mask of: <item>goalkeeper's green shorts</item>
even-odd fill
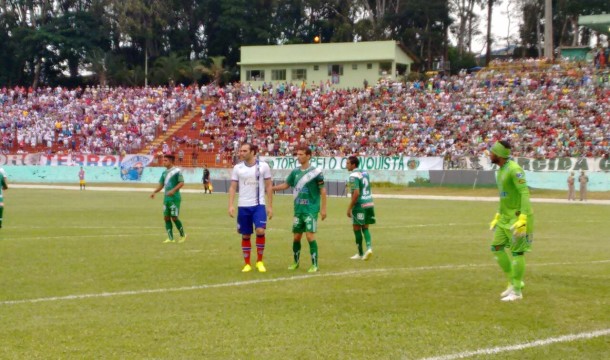
[[[533,239],[533,235],[534,221],[533,216],[529,216],[527,222],[527,231],[525,236],[521,237],[515,237],[512,230],[510,230],[509,225],[499,223],[496,227],[491,245],[492,247],[497,246],[502,246],[506,248],[510,248],[511,252],[515,253],[518,252],[527,252],[531,251]],[[512,223],[516,222],[516,218],[511,222]]]

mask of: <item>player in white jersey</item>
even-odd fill
[[[229,216],[234,217],[235,209],[233,205],[237,188],[239,184],[239,191],[237,221],[237,229],[242,237],[242,249],[245,265],[241,272],[249,272],[253,269],[250,262],[251,244],[251,237],[254,227],[256,234],[257,260],[256,267],[259,272],[267,272],[262,259],[265,245],[265,233],[267,218],[272,219],[272,181],[270,168],[267,163],[256,159],[257,146],[250,144],[245,144],[240,147],[239,155],[242,162],[234,166],[231,178],[231,185],[229,189],[229,203],[228,210]]]

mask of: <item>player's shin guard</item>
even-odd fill
[[[525,271],[525,258],[523,254],[519,255],[513,254],[512,269],[513,275],[512,284],[514,289],[517,294],[520,294],[523,282]]]
[[[242,236],[242,249],[244,260],[246,264],[250,264],[251,250],[251,244],[250,237]]]
[[[502,247],[500,250],[494,249],[492,246],[492,251],[496,260],[501,268],[502,270],[505,274],[509,282],[511,282],[512,278],[512,271],[513,271],[510,259],[508,255]]]
[[[316,240],[311,240],[313,241],[309,242],[310,252],[312,263],[312,265],[318,266],[318,248]]]
[[[363,228],[362,231],[364,238],[366,244],[367,250],[372,248],[371,237],[370,233],[368,228]]]
[[[170,240],[174,240],[173,235],[172,223],[171,220],[167,220],[166,222],[165,220],[165,225],[166,231],[168,235],[168,239]]]
[[[184,237],[185,233],[184,232],[183,226],[181,222],[178,218],[174,218],[173,221],[180,234],[181,237]]]
[[[264,234],[260,235],[257,234],[256,237],[257,258],[257,261],[261,261],[263,260],[263,256],[265,245],[265,240],[266,242],[265,236]]]
[[[361,257],[364,254],[363,249],[362,243],[363,239],[362,231],[360,230],[354,230],[355,238],[356,243],[358,248],[358,253]]]
[[[293,255],[294,261],[297,265],[298,264],[300,260],[301,242],[299,241],[293,241]]]

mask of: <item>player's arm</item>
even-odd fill
[[[272,182],[271,178],[267,178],[269,179],[265,179],[264,183],[265,185],[265,190],[267,197],[267,202],[266,209],[268,218],[271,219],[273,215],[272,206],[273,191],[272,188]]]
[[[163,189],[163,183],[159,183],[157,187],[158,188],[155,188],[153,192],[150,196],[152,198],[154,198],[156,193],[157,193]]]
[[[324,220],[327,216],[327,192],[325,187],[323,186],[320,190],[321,202],[321,206],[320,211],[321,219]]]
[[[272,186],[272,191],[278,191],[285,190],[291,187],[286,183],[283,183],[278,185]]]
[[[180,182],[173,188],[169,191],[167,193],[168,196],[172,196],[173,195],[184,186],[184,181]]]
[[[513,230],[513,234],[517,236],[525,236],[527,229],[527,223],[528,217],[532,212],[530,200],[529,191],[525,177],[525,173],[521,169],[517,169],[511,173],[511,178],[516,189],[519,194],[521,201],[520,213],[516,222],[511,226],[511,230]]]
[[[356,204],[360,195],[360,190],[356,183],[355,179],[354,179],[350,177],[350,188],[352,189],[352,193],[350,203],[347,210],[347,216],[351,218],[352,216],[352,210],[353,208]]]
[[[229,196],[228,213],[231,218],[232,216],[233,218],[235,209],[233,203],[234,205],[235,196],[237,188],[237,181],[233,180],[232,179],[229,189]]]

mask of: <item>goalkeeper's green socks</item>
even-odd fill
[[[166,231],[168,235],[168,239],[172,241],[174,240],[173,235],[172,223],[171,220],[167,220],[169,221],[165,221],[165,225]]]
[[[362,244],[363,238],[362,231],[360,230],[354,230],[355,238],[356,243],[358,248],[358,253],[361,257],[364,254]]]
[[[512,273],[513,271],[510,259],[508,255],[503,248],[502,250],[494,251],[493,252],[495,258],[502,270],[505,274],[507,278],[509,283],[511,282],[512,278]]]
[[[515,293],[520,294],[523,282],[525,271],[525,259],[524,255],[516,255],[518,256],[513,256],[512,267],[513,276],[512,283]]]
[[[185,235],[182,223],[181,222],[177,217],[174,221],[174,223],[179,232],[181,237],[184,237]]]
[[[300,241],[293,241],[293,254],[294,262],[295,264],[299,264],[300,259],[301,243]]]
[[[316,240],[313,240],[309,242],[310,252],[312,262],[312,266],[313,265],[317,267],[318,265],[318,248]]]
[[[368,228],[364,228],[363,227],[362,232],[364,235],[364,239],[366,243],[367,250],[372,248],[371,240],[371,236]]]

